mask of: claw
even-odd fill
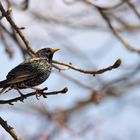
[[[43,90],[48,90],[48,88],[46,87],[41,90],[45,91]]]
[[[39,101],[39,98],[41,95],[45,98],[47,98],[47,96],[43,94],[43,90],[44,91],[49,89],[46,87],[42,89],[40,89],[36,88],[36,97]]]
[[[46,98],[48,97],[44,94],[41,95],[45,98]]]
[[[36,99],[39,100],[39,94],[36,94]]]

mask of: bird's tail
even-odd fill
[[[0,88],[2,88],[6,87],[7,80],[4,80],[0,82]]]
[[[3,88],[0,90],[0,95],[10,90],[9,89],[10,87],[7,85],[7,80],[4,80],[0,82],[0,88]],[[7,89],[8,89],[8,90]],[[7,90],[7,91],[6,90]]]

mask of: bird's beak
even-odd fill
[[[52,53],[56,53],[54,52],[61,50],[58,48],[54,48],[53,50],[52,48]]]

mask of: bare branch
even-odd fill
[[[108,26],[111,30],[113,34],[117,37],[124,46],[124,47],[133,52],[135,52],[139,54],[140,54],[140,50],[133,47],[126,42],[121,36],[118,32],[112,25],[110,20],[107,15],[103,12],[102,8],[100,8],[96,6],[96,7],[104,19],[108,25]]]
[[[7,15],[7,13],[2,5],[1,1],[0,3],[0,11],[2,12],[2,16],[5,17],[12,27],[19,35],[20,37],[23,41],[26,47],[29,51],[30,56],[31,55],[34,55],[35,53],[30,45],[29,41],[23,34],[21,30],[15,23],[12,19],[8,13]]]
[[[140,14],[137,10],[134,4],[129,0],[124,0],[133,11],[137,16],[140,20]]]
[[[7,41],[3,31],[2,31],[0,27],[0,36],[3,44],[5,48],[5,52],[8,54],[9,58],[12,58],[14,53],[13,49],[10,47],[9,46],[8,42]]]
[[[29,0],[24,0],[21,5],[22,10],[27,10],[29,6]]]
[[[72,69],[79,72],[87,74],[91,74],[95,76],[97,74],[101,74],[107,71],[109,71],[113,69],[115,69],[119,67],[121,63],[121,61],[119,58],[113,65],[109,66],[106,68],[94,71],[86,70],[76,67],[71,64],[68,64],[61,62],[53,60],[53,63],[65,66],[70,68],[71,69]]]
[[[0,104],[8,104],[13,105],[13,102],[22,101],[23,103],[23,100],[27,98],[38,94],[39,95],[41,96],[42,94],[43,97],[49,95],[54,95],[62,93],[63,94],[67,92],[68,90],[68,89],[66,86],[64,89],[57,91],[48,92],[44,92],[44,90],[41,90],[43,91],[38,93],[37,91],[33,92],[23,95],[22,96],[7,100],[0,100]]]
[[[22,138],[18,136],[14,130],[13,131],[13,127],[12,127],[6,123],[8,122],[2,119],[4,118],[0,117],[0,125],[12,136],[14,140],[22,140]]]

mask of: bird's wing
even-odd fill
[[[32,63],[32,61],[36,61],[39,59],[37,57],[35,60],[33,59],[27,60],[17,66],[8,73],[7,78],[7,84],[12,84],[24,81],[32,78],[36,76],[37,76],[36,70],[34,66],[30,63]]]

